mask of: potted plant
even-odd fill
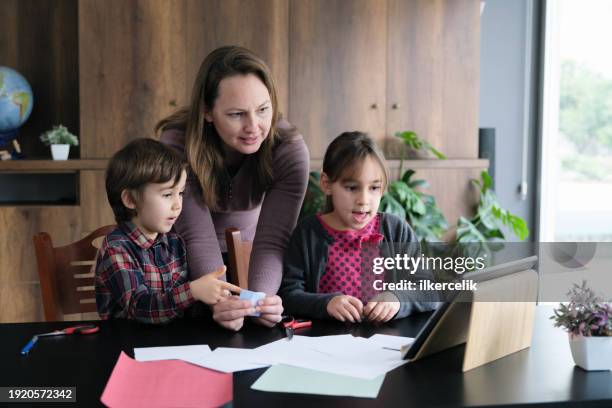
[[[66,127],[60,124],[60,125],[54,127],[40,136],[41,141],[47,145],[51,145],[51,151],[53,160],[68,160],[70,145],[79,145],[78,140],[76,136],[68,131]]]
[[[554,322],[555,327],[562,327],[568,332],[571,351],[575,364],[587,371],[602,370],[612,370],[612,309],[610,304],[605,302],[586,286],[586,280],[580,285],[574,284],[573,288],[568,292],[569,304],[561,303],[558,308],[554,310],[554,315],[550,317]]]

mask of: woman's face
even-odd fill
[[[262,143],[269,133],[273,115],[271,99],[268,90],[262,81],[256,76],[252,74],[238,75],[225,78],[219,83],[219,91],[212,110],[205,113],[205,120],[214,125],[217,132],[222,140],[227,154],[252,154],[258,151]]]

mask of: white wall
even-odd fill
[[[496,160],[495,167],[496,183],[495,188],[501,205],[527,221],[531,231],[530,238],[535,236],[536,163],[538,157],[536,124],[538,103],[537,99],[539,60],[539,12],[541,0],[534,0],[533,29],[531,80],[531,111],[530,118],[523,118],[524,97],[527,0],[486,0],[481,20],[480,110],[479,127],[491,127],[496,129]],[[523,120],[530,120],[528,167],[528,192],[526,200],[521,200],[518,188],[521,182],[523,146]]]

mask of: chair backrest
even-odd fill
[[[97,252],[103,237],[110,233],[115,228],[114,224],[97,229],[79,241],[65,246],[54,247],[50,235],[45,232],[35,234],[33,238],[38,267],[45,320],[50,321],[63,320],[65,314],[96,312],[93,266]]]
[[[252,241],[243,241],[241,235],[240,230],[234,227],[226,228],[225,232],[229,263],[227,274],[228,279],[231,283],[235,284],[244,289],[248,289],[248,274],[250,257],[252,249]]]

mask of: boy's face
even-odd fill
[[[324,172],[321,176],[321,187],[326,195],[331,195],[334,209],[329,215],[330,226],[339,230],[358,230],[366,226],[376,214],[382,197],[384,186],[384,174],[379,163],[374,159],[368,156],[359,167],[354,175],[347,177],[343,177],[332,183]]]
[[[186,171],[183,170],[179,181],[173,187],[174,179],[164,183],[148,183],[141,193],[134,195],[132,203],[125,203],[129,208],[135,208],[138,214],[131,220],[147,238],[154,240],[159,233],[168,233],[180,214],[182,208],[183,194],[186,182]]]

